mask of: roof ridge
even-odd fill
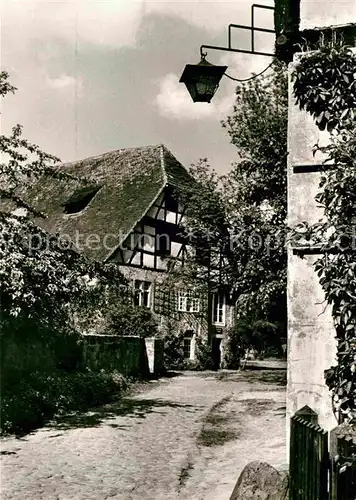
[[[115,149],[110,150],[100,154],[87,157],[80,159],[64,162],[59,163],[58,166],[69,165],[67,166],[79,163],[84,161],[96,159],[104,157],[104,156],[122,151],[138,150],[142,150],[152,148],[160,148],[163,146],[166,150],[167,148],[162,144],[149,144],[151,145],[141,146],[131,147]]]
[[[164,185],[167,185],[168,183],[168,178],[166,170],[166,166],[164,154],[165,149],[167,149],[162,143],[160,146],[160,156],[162,172],[163,173]]]

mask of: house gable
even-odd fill
[[[159,145],[113,151],[102,155],[75,162],[62,165],[57,169],[59,173],[69,174],[70,176],[44,177],[31,189],[26,192],[25,198],[27,202],[39,211],[48,215],[45,219],[38,218],[36,222],[42,227],[50,232],[64,235],[71,239],[78,251],[95,260],[104,261],[111,260],[120,246],[132,232],[137,232],[137,226],[144,216],[151,217],[147,212],[152,208],[167,185],[177,187],[192,180],[187,171],[164,146]],[[85,193],[88,189],[88,199],[77,199],[78,193]],[[74,208],[71,203],[73,199],[82,202]],[[166,209],[166,217],[174,217],[171,210]]]

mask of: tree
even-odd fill
[[[236,296],[243,299],[243,303],[239,302],[239,307],[246,312],[260,310],[266,314],[277,305],[282,314],[281,321],[285,315],[285,308],[279,308],[285,299],[286,285],[286,256],[285,241],[287,209],[287,112],[288,108],[287,75],[284,67],[275,62],[271,75],[254,79],[236,88],[236,101],[233,114],[222,125],[227,128],[232,143],[237,147],[239,159],[229,174],[224,178],[225,197],[231,229],[237,240],[237,247],[234,252],[236,272],[234,287]]]
[[[237,87],[233,114],[222,123],[229,133],[232,142],[237,148],[238,160],[228,175],[220,177],[210,167],[206,159],[193,166],[190,171],[196,182],[183,189],[182,201],[185,208],[185,221],[187,239],[196,249],[179,272],[213,291],[220,286],[228,287],[236,304],[239,317],[255,322],[262,321],[269,325],[276,324],[280,336],[284,334],[286,319],[286,251],[285,244],[287,205],[287,75],[284,66],[275,61],[270,75],[257,77]]]
[[[103,266],[97,263],[90,262],[57,236],[51,235],[42,229],[31,220],[31,215],[46,217],[27,204],[22,195],[27,187],[45,175],[59,177],[68,175],[55,168],[59,160],[55,157],[44,152],[36,145],[23,138],[21,125],[15,125],[10,136],[0,135],[0,148],[3,160],[0,164],[1,187],[0,192],[1,205],[0,216],[0,288],[3,324],[13,318],[30,319],[38,324],[53,327],[54,317],[56,330],[70,330],[74,328],[73,319],[73,311],[79,308],[88,309],[96,301],[103,301],[103,291],[121,285],[124,281],[118,270],[113,266]],[[16,90],[9,82],[7,72],[0,72],[0,95],[3,96]]]

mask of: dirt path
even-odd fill
[[[106,406],[82,416],[65,420],[42,429],[21,439],[11,438],[2,439],[2,473],[1,480],[2,500],[109,500],[228,500],[240,471],[251,460],[265,460],[275,466],[283,466],[285,462],[285,392],[283,371],[245,371],[245,372],[189,373],[172,378],[150,383],[137,394],[124,400],[119,404]]]

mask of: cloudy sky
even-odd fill
[[[228,23],[249,24],[251,0],[208,1],[97,0],[2,0],[1,45],[1,67],[10,73],[11,81],[20,90],[13,96],[6,97],[2,109],[2,131],[6,134],[15,123],[23,123],[25,136],[40,145],[44,150],[60,157],[63,162],[99,154],[114,149],[164,143],[186,167],[202,157],[208,157],[213,167],[220,172],[226,172],[236,157],[235,150],[220,123],[232,110],[235,84],[224,76],[217,94],[211,104],[194,104],[179,79],[185,64],[199,62],[199,48],[201,44],[227,46],[227,27]],[[216,64],[228,64],[231,76],[245,78],[267,66],[270,58],[210,51],[206,59]],[[273,27],[273,11],[262,11],[257,14],[256,24],[269,28]],[[247,33],[235,31],[233,44],[238,48],[248,48],[249,41]],[[273,42],[271,35],[263,35],[257,42],[256,50],[271,51]],[[260,4],[273,6],[273,0],[259,0]]]

